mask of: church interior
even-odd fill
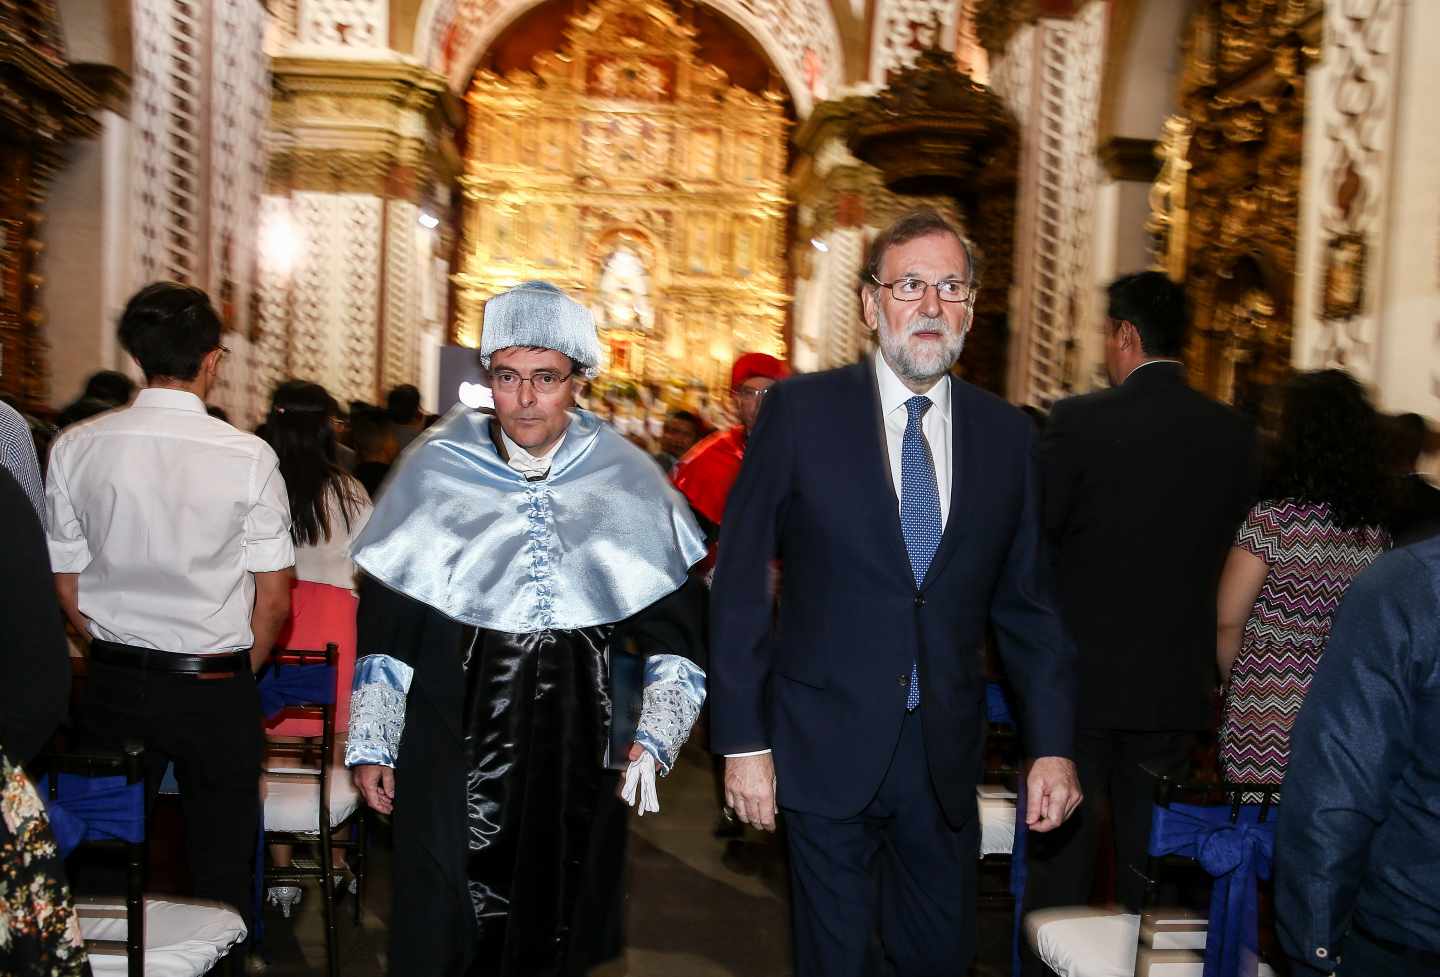
[[[1104,386],[1105,284],[1125,273],[1159,269],[1184,288],[1193,318],[1184,354],[1191,385],[1267,423],[1274,391],[1292,372],[1338,366],[1360,380],[1382,412],[1440,417],[1440,131],[1423,108],[1440,85],[1440,2],[1406,0],[0,0],[0,394],[39,425],[50,423],[100,369],[140,375],[116,342],[116,316],[142,284],[171,279],[204,288],[224,319],[225,368],[211,402],[245,431],[263,422],[273,388],[290,377],[321,383],[340,405],[383,404],[388,389],[414,384],[428,413],[445,413],[460,399],[447,363],[474,360],[487,299],[526,280],[550,280],[593,311],[606,359],[583,402],[653,451],[666,413],[685,408],[716,427],[731,423],[730,366],[744,352],[771,353],[802,374],[852,363],[874,350],[857,291],[866,246],[879,230],[913,207],[935,207],[965,230],[977,253],[979,292],[959,375],[1015,404],[1037,408]],[[783,873],[774,839],[714,840],[709,762],[697,750],[676,772],[674,817],[646,818],[632,829],[630,952],[605,977],[782,977],[788,970]],[[274,918],[275,974],[323,973],[324,939],[313,900],[293,922]],[[382,973],[384,886],[375,883],[364,921],[342,951],[346,974]],[[982,917],[980,975],[1010,972],[1003,879]]]

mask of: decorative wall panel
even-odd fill
[[[957,23],[963,0],[880,0],[874,12],[874,28],[871,40],[869,79],[876,84],[885,84],[890,72],[911,64],[920,50],[929,47],[939,46],[949,50],[954,48]]]
[[[381,390],[400,384],[414,383],[419,375],[419,329],[422,307],[418,275],[421,270],[417,253],[417,224],[420,208],[411,202],[391,200],[385,204],[384,312]]]
[[[388,0],[300,0],[298,23],[298,39],[301,44],[348,48],[386,48],[388,44]]]
[[[1311,146],[1319,149],[1313,160],[1321,171],[1306,210],[1305,293],[1298,302],[1307,338],[1296,359],[1309,367],[1340,366],[1364,380],[1375,380],[1386,252],[1386,223],[1388,214],[1400,64],[1398,54],[1404,10],[1399,0],[1334,0],[1326,5],[1321,77],[1325,80],[1311,90],[1314,101],[1307,109],[1306,125],[1312,127]]]
[[[1094,154],[1105,9],[1104,3],[1091,3],[1070,21],[1046,19],[1016,28],[1002,56],[992,64],[991,81],[1022,121],[1022,144],[1014,262],[1015,286],[1011,298],[1010,397],[1016,401],[1048,407],[1055,400],[1086,385],[1076,354],[1083,331],[1094,328],[1095,304],[1092,262],[1093,230],[1091,222],[1099,170]]]
[[[845,78],[841,38],[828,0],[710,0],[709,4],[744,28],[767,53],[786,83],[798,115],[805,116],[814,101],[824,99],[843,85]],[[426,45],[419,53],[429,66],[447,75],[453,89],[463,90],[481,56],[498,34],[521,13],[535,5],[535,0],[427,0],[418,20],[417,43]]]

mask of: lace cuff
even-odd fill
[[[350,708],[350,724],[345,759],[346,767],[365,764],[376,764],[394,767],[403,733],[407,695],[413,676],[413,668],[395,658],[384,655],[368,655],[358,659],[354,675]]]
[[[647,659],[641,713],[634,741],[654,757],[663,775],[668,774],[682,746],[686,742],[706,696],[706,676],[704,671],[686,658],[676,655],[656,655]]]

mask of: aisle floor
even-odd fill
[[[791,974],[786,873],[783,847],[778,837],[750,831],[742,840],[719,841],[712,836],[716,815],[708,755],[688,747],[672,774],[661,783],[661,815],[631,820],[628,892],[628,949],[625,957],[594,971],[590,977],[787,977]],[[388,838],[378,831],[372,849],[371,885],[359,928],[351,922],[349,902],[344,903],[339,921],[341,972],[345,977],[381,977],[385,974],[386,930],[390,903]],[[319,901],[311,889],[289,921],[267,906],[266,963],[250,969],[277,977],[324,974],[324,944]],[[1009,971],[1009,911],[1001,907],[980,910],[980,957],[970,977],[999,977]]]

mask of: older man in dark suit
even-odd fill
[[[1080,651],[1077,756],[1081,785],[1092,802],[1064,829],[1030,843],[1028,908],[1087,903],[1090,899],[1103,812],[1108,804],[1114,826],[1119,900],[1133,906],[1140,897],[1139,879],[1127,866],[1140,863],[1147,845],[1153,781],[1140,768],[1182,773],[1197,732],[1212,728],[1217,586],[1226,553],[1256,489],[1255,438],[1248,420],[1188,387],[1180,357],[1187,313],[1182,290],[1157,271],[1122,277],[1110,286],[1105,354],[1112,389],[1061,401],[1053,408],[1042,444],[1045,525],[1054,550],[1061,613]]]
[[[712,599],[712,749],[727,755],[726,799],[745,822],[773,830],[778,809],[785,813],[791,859],[797,977],[860,977],[880,970],[867,948],[874,932],[899,977],[950,977],[964,972],[974,952],[974,867],[978,853],[975,785],[980,765],[983,684],[977,651],[988,622],[997,627],[1003,659],[1019,694],[1031,756],[1027,820],[1034,832],[1057,828],[1081,800],[1070,755],[1073,730],[1073,653],[1052,606],[1041,546],[1038,474],[1031,460],[1032,426],[1021,412],[950,375],[972,321],[975,280],[971,252],[959,233],[935,212],[918,212],[884,231],[872,245],[862,292],[866,324],[878,334],[880,353],[853,366],[780,382],[769,394],[727,508]],[[772,603],[769,566],[778,557],[783,563],[778,618]]]

